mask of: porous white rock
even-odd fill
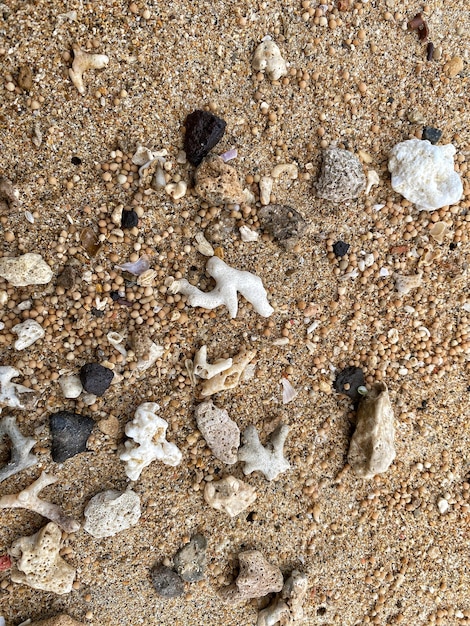
[[[80,379],[78,375],[66,375],[59,378],[59,383],[64,397],[72,399],[77,398],[83,392],[83,387]]]
[[[243,435],[244,445],[238,450],[238,459],[244,463],[243,473],[246,475],[250,474],[255,471],[261,471],[267,480],[271,481],[290,468],[290,464],[284,457],[284,445],[289,429],[288,425],[280,424],[272,434],[269,442],[264,448],[262,445],[255,427],[251,425],[247,427]]]
[[[167,422],[156,414],[160,408],[158,404],[153,402],[147,402],[140,405],[135,412],[134,419],[126,425],[125,430],[126,435],[135,441],[126,440],[124,444],[125,449],[120,455],[120,459],[126,463],[126,473],[129,478],[134,481],[138,479],[143,469],[155,460],[160,460],[167,465],[176,466],[181,462],[182,454],[175,444],[169,443],[166,439]]]
[[[81,95],[85,93],[85,87],[83,81],[83,73],[90,69],[101,69],[107,66],[109,62],[109,56],[102,54],[93,54],[82,51],[78,45],[73,45],[74,58],[72,66],[69,70],[69,76],[72,82]]]
[[[428,140],[410,139],[394,146],[390,152],[388,168],[392,176],[391,181],[392,188],[414,204],[418,210],[432,211],[447,205],[455,204],[461,199],[463,192],[463,186],[459,175],[454,169],[454,157],[456,150],[452,144],[441,146],[431,144]]]
[[[231,358],[225,359],[217,359],[211,364],[207,362],[207,346],[203,345],[195,354],[193,365],[193,372],[195,376],[205,379],[210,379],[222,372],[228,369],[232,366],[233,361]]]
[[[303,605],[308,589],[309,581],[307,575],[301,572],[294,570],[284,584],[282,590],[268,607],[259,612],[257,622],[257,626],[274,626],[279,623],[282,626],[288,626],[303,621],[304,617]]]
[[[99,493],[90,499],[85,509],[84,514],[86,520],[83,526],[84,530],[96,538],[100,538],[112,536],[137,524],[141,516],[140,499],[138,495],[133,491],[129,489],[123,493],[116,490],[109,490]]]
[[[14,346],[16,350],[20,351],[30,346],[38,340],[44,337],[45,332],[41,325],[36,321],[32,319],[29,319],[24,322],[15,325],[11,330],[18,335],[18,339],[15,342]]]
[[[26,407],[21,398],[19,394],[32,393],[35,391],[20,384],[11,382],[12,379],[20,375],[20,371],[11,366],[0,366],[0,413],[1,411],[1,406],[7,406],[11,408],[25,409]]]
[[[252,62],[253,69],[257,71],[265,72],[271,80],[277,80],[287,74],[287,65],[281,54],[280,50],[276,43],[271,40],[265,40],[259,44],[255,51]]]
[[[35,454],[31,453],[31,450],[37,442],[32,438],[23,436],[16,423],[16,418],[11,416],[6,416],[0,420],[0,441],[5,435],[10,438],[11,444],[11,458],[9,462],[0,469],[0,483],[4,480],[15,474],[36,464],[38,460]]]
[[[218,408],[214,405],[211,400],[207,400],[195,407],[195,416],[198,428],[215,457],[223,462],[227,464],[233,464],[237,462],[237,453],[240,443],[240,431],[236,423],[230,419],[227,410]]]
[[[71,593],[76,571],[59,554],[61,547],[61,530],[55,523],[51,522],[34,535],[27,537],[23,537],[14,542],[10,549],[10,554],[18,560],[12,565],[11,574],[11,581],[18,583],[25,584],[35,589],[61,594]]]
[[[323,156],[320,176],[316,184],[316,192],[318,197],[337,203],[356,198],[362,194],[366,186],[366,179],[361,162],[352,152],[332,146],[323,151]]]
[[[257,496],[255,488],[247,483],[232,476],[228,476],[218,481],[212,481],[207,483],[204,491],[204,499],[211,507],[217,510],[226,512],[230,517],[234,517],[247,508],[255,501]]]
[[[201,307],[211,310],[222,305],[227,306],[231,318],[235,318],[238,311],[238,292],[246,298],[253,306],[256,312],[265,317],[269,317],[274,311],[267,299],[267,294],[259,277],[249,272],[236,269],[229,266],[219,258],[214,256],[207,261],[206,272],[216,280],[216,286],[211,292],[204,292],[192,285],[185,279],[175,281],[171,286],[171,293],[181,293],[187,296],[188,305],[195,307]]]
[[[229,368],[215,375],[211,378],[206,380],[202,385],[201,392],[201,397],[206,397],[225,390],[235,388],[238,384],[241,376],[250,362],[256,355],[256,351],[241,352],[234,357],[233,356],[232,364]]]
[[[238,555],[240,567],[239,575],[233,584],[223,589],[219,592],[219,596],[225,601],[232,604],[254,598],[262,597],[268,594],[280,591],[283,586],[283,577],[280,568],[268,562],[262,553],[256,550],[243,551]]]
[[[369,392],[360,401],[357,413],[357,422],[356,429],[352,437],[348,454],[348,462],[357,477],[367,479],[373,478],[377,474],[385,472],[393,461],[396,455],[394,443],[394,416],[386,384],[382,382],[374,384]]]
[[[40,254],[34,253],[27,253],[18,257],[2,257],[0,260],[0,276],[4,278],[14,286],[21,287],[30,285],[45,284],[49,283],[53,277],[53,273],[50,267],[44,260]]]

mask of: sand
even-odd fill
[[[19,382],[36,389],[38,401],[33,411],[3,410],[2,415],[15,414],[23,434],[34,437],[39,463],[2,483],[0,495],[16,493],[46,470],[60,479],[41,493],[80,520],[89,498],[106,489],[124,490],[129,483],[118,455],[126,424],[143,401],[156,401],[169,424],[168,439],[182,450],[183,462],[175,468],[154,461],[133,485],[143,504],[138,525],[111,538],[95,539],[83,530],[63,538],[64,559],[77,570],[74,591],[61,596],[10,582],[10,570],[0,572],[0,612],[10,626],[64,612],[83,623],[106,626],[173,625],[249,626],[267,599],[226,606],[216,593],[236,577],[238,552],[257,548],[287,576],[295,568],[310,578],[304,623],[311,625],[399,624],[462,624],[470,622],[468,555],[469,484],[468,275],[470,207],[469,130],[469,15],[466,0],[426,3],[424,15],[430,31],[426,42],[405,26],[424,6],[412,1],[335,2],[346,10],[299,1],[235,2],[73,2],[12,0],[0,6],[0,174],[12,181],[21,199],[16,206],[1,208],[1,256],[40,252],[55,274],[49,285],[15,288],[0,278],[2,297],[0,344],[2,363],[20,369]],[[228,466],[215,459],[196,430],[194,409],[199,397],[184,364],[205,343],[210,360],[232,357],[241,349],[256,349],[254,374],[214,399],[243,430],[254,423],[263,443],[281,421],[291,427],[284,450],[292,468],[270,483],[258,472],[245,478],[259,493],[252,507],[233,519],[205,504],[202,494],[205,482],[230,474],[243,479],[242,463]],[[422,135],[424,125],[443,130],[440,144],[453,143],[465,192],[461,202],[431,213],[419,211],[391,189],[387,153],[398,142]],[[395,416],[397,458],[387,472],[370,480],[358,480],[345,463],[356,414],[350,399],[332,390],[336,372],[349,365],[362,366],[368,386],[381,379],[387,383]],[[227,121],[226,135],[213,151],[239,150],[232,164],[256,200],[247,207],[211,208],[192,192],[194,168],[181,159],[184,119],[197,108],[207,108]],[[275,313],[263,319],[241,297],[238,316],[232,321],[224,307],[205,312],[166,292],[171,278],[188,278],[206,291],[213,285],[204,272],[207,259],[196,248],[195,235],[222,221],[232,228],[213,246],[229,265],[260,275]],[[366,172],[375,169],[381,182],[367,195],[336,205],[315,196],[322,149],[334,143],[360,156]],[[271,201],[293,206],[309,222],[309,231],[290,252],[262,232],[257,217],[260,179],[280,163],[296,163],[299,175],[294,181],[284,175],[274,182]],[[151,584],[150,568],[166,561],[197,531],[206,537],[208,568],[203,581],[186,585],[184,596],[168,601],[157,596]],[[50,457],[49,414],[64,409],[90,416],[97,422],[86,451],[58,465]],[[92,361],[107,363],[120,376],[101,399],[64,400],[57,379]],[[175,202],[163,189],[151,190],[151,168],[140,184],[130,160],[138,144],[167,152],[168,182],[188,182],[187,194]],[[131,357],[126,363],[105,337],[112,330],[131,334],[141,326],[165,352],[152,368],[138,375]],[[0,548],[3,556],[16,539],[36,533],[48,521],[26,510],[1,510]],[[254,49],[265,35],[273,37],[288,65],[288,75],[274,83],[251,68]],[[80,94],[69,78],[74,46],[110,57],[107,67],[84,73],[85,94]],[[114,266],[146,254],[157,273],[152,284],[140,288]],[[12,327],[31,317],[45,328],[46,337],[22,352],[15,351]],[[123,234],[110,219],[117,206],[135,207],[140,217],[138,228]],[[395,289],[395,273],[409,275],[423,272],[422,286],[401,297]],[[84,228],[91,228],[103,243],[94,257],[79,242]],[[72,289],[59,288],[55,281],[67,263],[74,266],[78,279]],[[299,394],[289,403],[282,404],[281,377],[287,377]],[[430,237],[430,227],[441,220],[448,226],[442,243]],[[261,234],[257,242],[242,242],[238,229],[242,224]],[[351,245],[346,257],[335,259],[331,245],[339,239]],[[121,290],[128,305],[111,300],[108,293]],[[434,43],[434,59],[426,61],[427,40]],[[436,504],[441,497],[450,505],[443,515]],[[8,461],[8,441],[3,442],[1,460]],[[127,163],[125,184],[116,181]]]

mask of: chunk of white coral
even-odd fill
[[[5,405],[11,408],[25,409],[25,406],[20,398],[20,394],[28,393],[32,393],[35,391],[20,384],[11,382],[12,379],[20,375],[20,371],[11,366],[0,366],[0,406]]]
[[[280,50],[276,43],[271,40],[266,40],[259,44],[255,51],[252,62],[253,69],[257,71],[265,72],[271,80],[277,80],[287,74],[287,65],[281,54]]]
[[[388,168],[392,175],[391,183],[394,190],[416,205],[417,209],[431,211],[459,202],[463,193],[463,186],[459,175],[454,169],[454,157],[456,150],[452,143],[442,146],[432,145],[428,140],[411,139],[395,145],[390,152]]]
[[[208,260],[206,268],[207,273],[216,280],[216,286],[211,292],[204,292],[192,285],[185,279],[173,282],[170,289],[172,293],[181,293],[187,296],[188,305],[195,307],[201,307],[211,310],[222,305],[227,306],[231,318],[235,318],[238,311],[238,293],[244,296],[246,300],[252,304],[256,312],[265,317],[269,317],[274,311],[267,299],[267,293],[260,278],[253,273],[232,268],[219,258],[215,256]]]
[[[258,615],[257,626],[274,626],[279,623],[283,626],[287,626],[304,620],[304,613],[303,604],[305,600],[308,589],[309,581],[307,575],[301,572],[294,570],[284,584],[282,590],[268,607],[262,610]]]
[[[113,536],[137,524],[141,516],[140,499],[138,495],[133,491],[129,489],[124,493],[114,490],[109,490],[99,493],[90,499],[86,507],[84,513],[86,520],[83,526],[84,530],[96,538],[100,538]]]
[[[153,342],[151,342],[148,352],[145,358],[142,358],[137,361],[136,368],[139,372],[147,371],[151,366],[155,363],[157,359],[163,356],[164,352],[164,348],[158,345]]]
[[[0,469],[0,483],[4,480],[15,474],[36,464],[38,460],[36,456],[30,451],[37,442],[32,438],[23,436],[17,426],[15,417],[8,416],[0,420],[0,441],[5,435],[10,438],[11,444],[11,458],[9,462]]]
[[[213,376],[212,378],[205,380],[201,387],[201,396],[206,397],[225,390],[235,388],[238,384],[242,375],[250,362],[256,356],[256,351],[241,352],[234,357],[232,361],[232,365],[227,369]]]
[[[216,359],[212,364],[207,362],[207,346],[203,345],[195,354],[193,365],[193,372],[195,376],[205,379],[210,379],[222,372],[228,369],[232,366],[233,361],[231,358],[225,359]]]
[[[137,409],[133,420],[126,425],[125,432],[128,437],[134,441],[127,440],[124,444],[125,450],[120,455],[120,459],[125,462],[126,466],[125,470],[128,477],[134,481],[138,479],[143,469],[155,460],[160,460],[167,465],[176,466],[181,462],[182,454],[175,444],[166,441],[167,422],[156,414],[160,408],[158,404],[153,402],[147,402],[140,405]]]
[[[284,444],[290,428],[286,425],[282,424],[273,432],[268,444],[264,448],[262,445],[255,427],[251,425],[247,427],[243,435],[244,445],[238,450],[238,460],[244,462],[243,472],[246,475],[250,474],[255,471],[261,471],[267,480],[271,481],[290,468],[290,464],[284,457]]]
[[[234,517],[247,508],[255,501],[257,496],[255,488],[247,483],[232,476],[228,476],[220,481],[212,481],[207,483],[204,492],[204,499],[212,508],[227,513],[230,517]]]
[[[18,339],[15,342],[14,346],[16,350],[20,351],[30,346],[40,339],[44,337],[45,332],[41,325],[36,320],[29,319],[24,322],[16,325],[12,328],[13,332],[18,335]]]
[[[74,58],[71,69],[69,69],[69,76],[72,82],[81,95],[85,93],[85,87],[83,81],[83,73],[90,69],[101,69],[107,66],[109,62],[109,56],[102,54],[92,54],[82,51],[78,45],[73,45]]]

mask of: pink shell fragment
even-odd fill
[[[148,258],[143,256],[134,262],[128,262],[121,265],[116,265],[115,268],[120,270],[125,271],[134,275],[139,276],[149,269],[150,265]]]

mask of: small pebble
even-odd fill
[[[364,373],[362,369],[358,367],[351,366],[339,371],[333,385],[335,390],[350,397],[353,401],[357,401],[362,397],[358,389],[365,386],[365,382]]]
[[[170,568],[163,565],[158,565],[151,571],[152,583],[157,593],[164,598],[174,598],[184,594],[184,584],[181,578],[173,571]]]
[[[339,240],[333,244],[333,252],[337,258],[340,258],[346,255],[350,247],[350,244],[348,244],[340,240]]]
[[[222,138],[225,132],[226,122],[212,113],[200,110],[197,110],[187,116],[185,123],[186,132],[184,139],[184,149],[188,161],[193,165],[198,166],[208,154]]]
[[[431,142],[430,143],[434,145],[438,143],[442,135],[442,131],[438,129],[431,127],[425,126],[423,129],[422,138],[423,140],[427,140]]]
[[[181,549],[179,551],[174,558],[174,564],[176,572],[180,575],[182,579],[188,582],[196,582],[203,578],[206,565],[206,557],[207,541],[204,536],[200,534],[196,534],[191,538],[190,542]]]
[[[85,390],[86,391],[97,396],[102,396],[109,387],[115,374],[109,369],[97,363],[89,363],[82,366],[80,373],[80,379]]]
[[[126,210],[122,212],[121,223],[121,227],[125,229],[130,229],[136,227],[139,219],[137,213],[133,210]]]
[[[61,411],[51,415],[49,419],[52,441],[51,455],[54,462],[61,463],[67,459],[86,450],[87,441],[91,433],[94,426],[94,420],[88,417],[65,411]]]

